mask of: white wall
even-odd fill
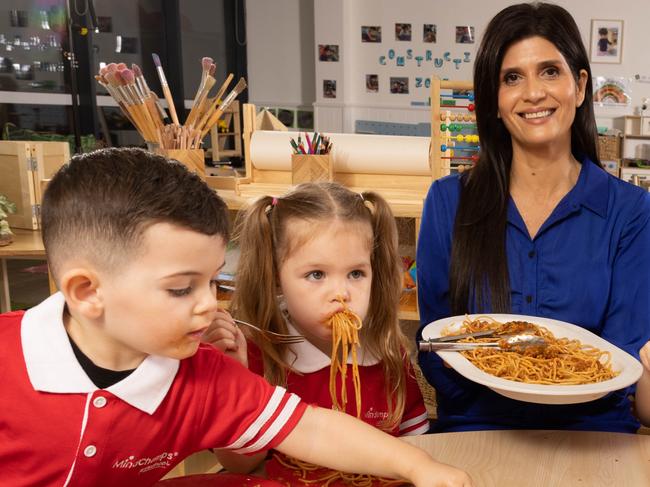
[[[247,16],[250,95],[252,100],[274,105],[300,99],[300,103],[309,103],[309,94],[315,103],[316,126],[319,130],[353,132],[356,119],[401,122],[429,122],[429,108],[410,104],[429,100],[427,87],[414,87],[416,78],[425,79],[433,74],[451,79],[471,79],[475,53],[486,25],[490,18],[505,6],[516,3],[510,0],[457,0],[453,2],[435,0],[247,0]],[[593,76],[632,77],[636,74],[650,77],[650,0],[618,0],[614,2],[596,2],[592,0],[555,0],[574,16],[587,46],[590,40],[591,19],[622,19],[624,23],[622,64],[592,64]],[[298,75],[297,69],[308,69],[306,61],[299,65],[291,60],[300,52],[304,53],[304,18],[298,23],[298,17],[306,11],[305,5],[312,6],[314,39],[311,47],[313,74],[310,93],[301,81],[310,80],[307,74]],[[598,124],[611,126],[613,117],[632,113],[643,97],[650,97],[650,84],[633,81],[630,85],[633,104],[625,108],[596,108]],[[405,66],[397,66],[395,60],[386,60],[386,66],[379,63],[380,56],[387,56],[391,47],[399,55],[407,56],[407,49],[412,49],[413,58],[430,50],[433,58],[442,58],[447,51],[450,59],[465,58],[465,52],[469,52],[471,63],[461,62],[456,70],[455,63],[446,61],[438,68],[430,61],[423,60],[418,68],[415,59],[405,59]],[[337,63],[317,61],[318,44],[339,44],[341,60]],[[475,44],[455,44],[455,25],[474,25],[477,38]],[[361,25],[380,25],[382,29],[382,43],[361,43]],[[409,77],[410,91],[408,95],[389,94],[388,81],[391,76]],[[412,23],[412,42],[395,41],[394,26],[396,22]],[[437,44],[422,42],[422,25],[426,23],[437,24]],[[337,79],[337,99],[324,99],[322,86],[325,79]],[[365,74],[379,74],[379,93],[367,93],[365,87]]]
[[[248,72],[248,92],[250,102],[260,106],[311,107],[315,99],[315,60],[313,52],[314,40],[314,7],[313,0],[246,0],[246,25]]]

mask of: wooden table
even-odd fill
[[[0,294],[0,312],[4,313],[11,310],[11,306],[8,275],[6,261],[9,259],[45,259],[45,251],[42,240],[40,231],[35,231],[16,229],[12,229],[14,236],[14,241],[10,244],[6,246],[0,246],[0,279],[1,283]]]
[[[485,431],[435,434],[407,437],[407,441],[426,450],[436,459],[463,469],[470,474],[476,487],[570,487],[602,487],[606,486],[635,487],[650,486],[650,436],[614,433],[561,431],[541,431],[511,430],[507,431]]]

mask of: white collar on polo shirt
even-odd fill
[[[26,312],[22,320],[21,333],[22,347],[29,378],[35,390],[53,393],[91,393],[98,390],[97,386],[90,380],[75,357],[62,320],[65,301],[64,296],[58,292]],[[131,375],[105,389],[132,406],[152,415],[165,397],[174,379],[179,367],[179,360],[157,356],[148,356]]]
[[[331,357],[324,353],[309,341],[305,340],[298,343],[289,345],[285,358],[287,362],[295,370],[302,373],[311,373],[322,369],[331,365]],[[357,352],[358,362],[359,366],[370,366],[379,363],[378,359],[368,351],[364,350],[363,345],[360,345]],[[290,320],[286,320],[288,330],[290,334],[301,334],[291,323]],[[352,363],[351,353],[347,360],[348,365]]]

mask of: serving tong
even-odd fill
[[[515,351],[519,351],[532,346],[539,347],[544,347],[548,345],[547,341],[542,337],[527,333],[522,333],[511,335],[495,335],[494,330],[485,330],[483,331],[459,335],[452,335],[419,341],[418,344],[419,351],[424,351],[428,352],[437,351],[459,351],[486,348]],[[458,342],[458,340],[471,337],[485,337],[487,336],[495,336],[499,341],[487,342]]]

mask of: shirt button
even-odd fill
[[[529,250],[528,257],[532,259],[535,255],[535,251],[531,250],[530,252]]]
[[[533,297],[531,295],[527,295],[525,299],[526,299],[526,302],[530,304],[532,301]]]
[[[87,457],[93,457],[96,453],[96,447],[93,445],[88,445],[84,450],[84,455]]]
[[[102,396],[97,396],[93,401],[93,405],[97,408],[101,408],[105,406],[107,402],[106,398]]]

